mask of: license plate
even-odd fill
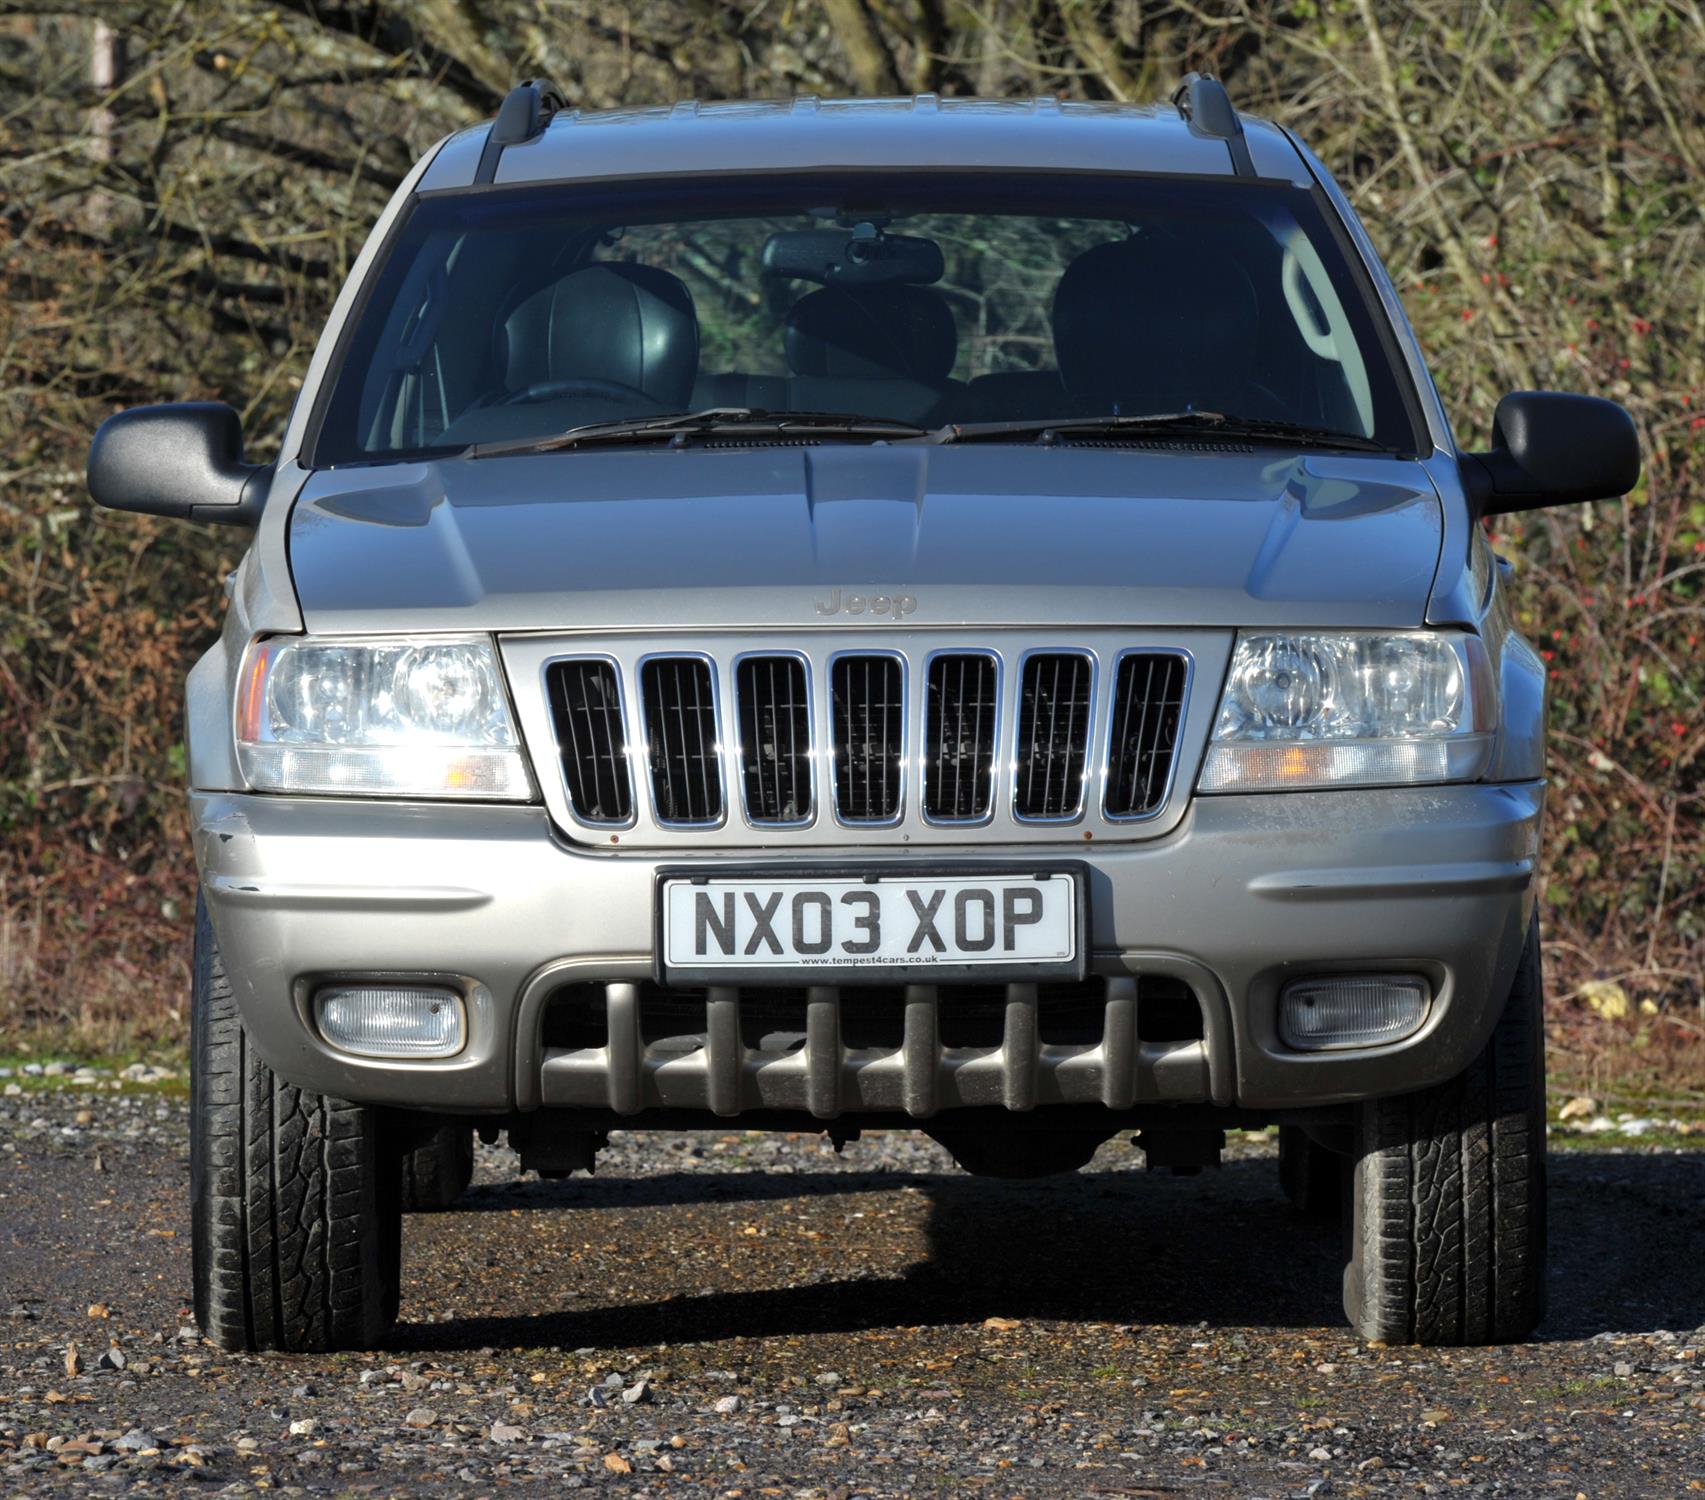
[[[808,984],[814,976],[824,983],[938,982],[958,977],[1023,979],[1081,977],[1083,970],[1083,917],[1079,872],[1062,870],[1033,874],[983,874],[930,877],[913,874],[811,878],[767,877],[663,878],[661,894],[664,978],[712,983],[755,979],[777,983],[794,974]]]

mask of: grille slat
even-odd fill
[[[1165,798],[1176,749],[1185,693],[1187,665],[1183,657],[1168,653],[1129,653],[1120,660],[1115,688],[1114,733],[1110,746],[1106,798],[1106,815],[1116,818],[1144,817],[1156,812]]]
[[[715,746],[714,706],[709,702],[710,677],[708,669],[701,673],[695,672],[690,675],[693,694],[693,716],[701,727],[707,723],[711,744]],[[700,785],[701,806],[708,809],[713,808],[720,814],[721,796],[720,762],[715,763],[718,778],[714,790],[710,778],[713,755],[700,752],[696,759]]]
[[[837,811],[843,822],[887,822],[899,816],[903,741],[902,667],[899,658],[883,654],[836,657],[831,674],[833,757]]]
[[[571,804],[577,817],[588,823],[625,824],[632,816],[633,806],[627,742],[622,719],[619,679],[615,666],[608,661],[587,659],[553,663],[547,674],[547,689],[559,729],[560,751]]]
[[[1092,665],[1088,656],[1076,652],[1035,654],[1026,658],[1021,680],[1017,742],[1019,746],[1018,786],[1014,809],[1021,818],[1054,819],[1075,816],[1082,804],[1091,704]]]
[[[738,665],[736,686],[747,816],[755,823],[796,823],[810,818],[813,810],[809,745],[810,733],[804,664],[795,657],[746,657]]]
[[[647,735],[647,750],[657,817],[666,823],[715,824],[723,817],[723,780],[717,732],[712,674],[709,663],[699,658],[654,658],[644,663],[641,674],[641,692]]]
[[[987,816],[991,806],[997,673],[995,659],[984,652],[936,656],[930,663],[927,690],[925,742],[930,746],[924,769],[924,813],[940,821],[977,821]]]

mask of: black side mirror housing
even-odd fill
[[[1480,516],[1619,497],[1634,488],[1642,471],[1639,439],[1633,420],[1619,404],[1595,396],[1524,390],[1506,395],[1497,406],[1490,450],[1462,455],[1464,485]]]
[[[113,415],[100,426],[91,445],[85,479],[92,498],[105,508],[247,527],[257,524],[272,475],[272,467],[245,464],[239,413],[226,404],[195,402],[136,407]]]

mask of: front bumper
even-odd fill
[[[696,1054],[652,1047],[640,1030],[636,988],[653,975],[656,869],[682,858],[588,851],[559,841],[542,807],[427,804],[191,793],[195,849],[212,920],[245,1025],[262,1057],[287,1081],[341,1098],[457,1113],[505,1113],[551,1105],[599,1106],[627,1114],[662,1106],[729,1115],[760,1109],[804,1109],[820,1117],[877,1110],[922,1116],[957,1106],[1193,1101],[1271,1110],[1322,1105],[1422,1088],[1460,1073],[1489,1037],[1514,972],[1531,914],[1544,784],[1537,783],[1196,798],[1176,830],[1148,842],[1070,851],[1087,866],[1092,970],[1105,985],[1106,1029],[1099,1048],[1054,1048],[1036,1041],[1034,991],[1014,987],[1000,1046],[961,1056],[939,1045],[933,1005],[951,1005],[952,988],[907,995],[904,1039],[885,1056],[844,1047],[835,989],[813,990],[802,1005],[803,1046],[785,1058],[754,1057],[740,1044],[736,995],[711,996],[705,1044]],[[455,1059],[375,1062],[336,1052],[313,1029],[310,1000],[321,981],[364,976],[427,976],[456,985],[468,1000],[469,1046]],[[1287,979],[1330,969],[1424,972],[1435,994],[1422,1030],[1393,1046],[1304,1055],[1286,1050],[1277,1038],[1277,995]],[[1167,1046],[1140,1041],[1132,1018],[1146,978],[1185,983],[1202,1009],[1201,1039]],[[552,1050],[542,1024],[551,998],[586,982],[603,987],[608,1039],[595,1053]],[[1023,867],[1036,853],[993,846],[952,862]],[[749,853],[702,856],[705,868],[753,863]],[[927,871],[930,851],[906,854]]]

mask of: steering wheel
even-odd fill
[[[499,404],[507,406],[520,405],[568,397],[594,397],[632,402],[636,400],[650,407],[660,407],[661,403],[643,390],[617,381],[597,377],[583,376],[536,382],[504,398]]]

